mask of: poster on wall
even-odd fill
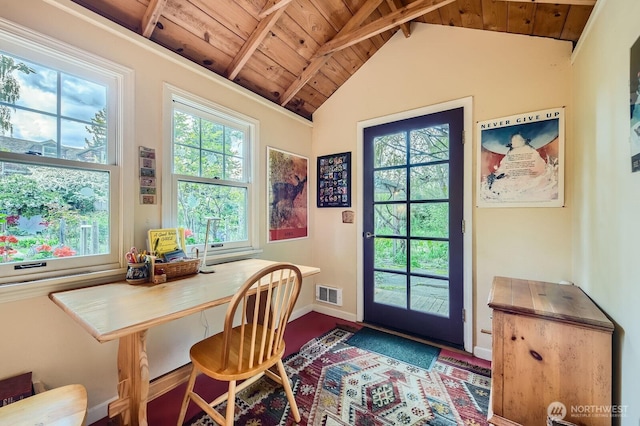
[[[307,189],[308,169],[308,158],[267,146],[267,182],[268,206],[268,242],[274,242],[308,237],[308,193]]]
[[[350,180],[351,172],[351,152],[341,153],[317,157],[317,207],[321,208],[326,207],[351,207],[351,184]]]
[[[632,173],[640,171],[640,36],[631,48],[630,57],[630,110],[631,114],[630,123],[631,166]]]
[[[478,207],[562,207],[564,203],[564,108],[555,108],[477,122],[478,157],[477,202]]]

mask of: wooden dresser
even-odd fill
[[[492,332],[492,387],[489,411],[489,423],[497,425],[545,425],[548,405],[559,401],[567,408],[564,420],[581,425],[611,425],[611,418],[603,413],[592,413],[598,407],[611,407],[612,343],[613,325],[579,287],[495,276],[489,299],[489,306],[493,309]]]

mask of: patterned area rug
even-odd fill
[[[434,425],[438,426],[461,425],[486,425],[491,380],[489,371],[452,358],[439,357],[430,371],[396,359],[346,344],[353,333],[337,327],[323,336],[308,342],[299,352],[288,357],[285,366],[292,382],[302,420],[300,424],[331,426],[355,425],[372,426],[397,425]],[[268,378],[262,378],[237,395],[235,424],[254,426],[292,425],[296,422],[290,415],[288,402],[282,388]],[[217,425],[207,415],[199,414],[189,424],[195,426]],[[215,408],[223,413],[227,404],[223,403]]]

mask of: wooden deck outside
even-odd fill
[[[411,299],[412,303],[411,309],[414,310],[448,317],[449,313],[449,290],[447,285],[438,286],[432,285],[414,285],[412,289]],[[406,306],[406,288],[404,282],[391,283],[387,282],[383,288],[381,286],[375,289],[375,299],[376,303],[402,307]]]

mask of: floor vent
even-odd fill
[[[342,289],[338,288],[330,287],[322,285],[316,285],[316,300],[335,305],[342,306]]]

